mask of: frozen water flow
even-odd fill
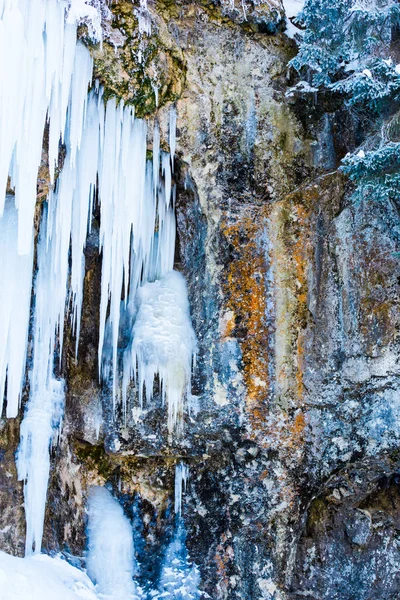
[[[40,552],[43,532],[43,524],[50,464],[49,452],[52,441],[56,438],[62,417],[64,400],[63,382],[54,378],[54,350],[56,342],[56,333],[63,319],[66,290],[62,280],[63,275],[57,267],[55,256],[57,248],[57,237],[54,233],[48,241],[45,227],[52,222],[44,214],[42,223],[40,239],[38,247],[38,270],[35,286],[35,300],[33,338],[34,342],[33,353],[33,368],[30,374],[30,396],[21,426],[20,437],[17,459],[18,478],[24,481],[25,514],[26,522],[26,555]]]
[[[128,350],[131,373],[133,377],[137,371],[140,404],[143,405],[144,391],[147,403],[152,400],[154,380],[158,376],[163,400],[167,402],[168,414],[168,429],[171,434],[175,428],[178,433],[182,432],[184,399],[190,400],[190,386],[192,365],[196,350],[196,339],[191,322],[186,284],[182,275],[175,271],[171,271],[161,279],[146,283],[139,289],[137,297],[137,313],[132,335],[132,344]]]
[[[77,38],[77,23],[84,21],[95,39],[100,38],[100,15],[86,0],[2,0],[0,14],[0,75],[3,84],[0,92],[0,216],[4,209],[5,189],[15,189],[15,206],[11,195],[0,223],[0,273],[4,285],[0,298],[0,403],[7,384],[7,416],[16,416],[24,378],[29,317],[33,254],[33,220],[36,202],[38,169],[41,164],[44,132],[48,137],[48,154],[51,188],[42,222],[37,254],[38,270],[35,283],[33,331],[33,364],[30,374],[30,395],[21,427],[21,440],[17,458],[19,478],[25,481],[24,490],[27,527],[26,553],[40,552],[50,459],[49,448],[60,426],[64,399],[64,383],[55,376],[56,358],[61,366],[66,311],[70,305],[78,350],[83,297],[84,251],[97,186],[100,209],[100,248],[102,255],[99,346],[99,368],[104,379],[112,381],[114,403],[119,394],[121,365],[118,361],[121,313],[129,317],[128,339],[122,362],[122,395],[126,400],[126,388],[131,378],[138,377],[141,403],[145,389],[148,402],[152,398],[154,379],[159,377],[162,396],[168,407],[168,430],[182,430],[183,403],[190,398],[190,377],[196,342],[190,318],[186,286],[182,276],[173,271],[176,232],[171,168],[176,146],[176,110],[172,107],[170,115],[170,153],[160,152],[160,131],[155,122],[153,140],[153,161],[146,161],[147,123],[134,118],[133,109],[111,98],[105,107],[98,87],[88,94],[93,66],[89,51]],[[150,33],[150,16],[145,0],[140,4],[142,32]],[[56,181],[60,140],[65,144],[66,150],[63,167]],[[105,366],[103,352],[111,358]]]
[[[93,486],[90,491],[88,509],[88,538],[87,571],[89,576],[96,585],[96,591],[110,600],[135,600],[139,597],[140,591],[133,580],[135,565],[133,534],[131,524],[119,503],[105,487]]]
[[[175,514],[179,517],[181,516],[182,508],[182,498],[183,490],[186,490],[186,487],[189,476],[189,467],[182,462],[181,462],[176,465],[175,472],[175,491],[174,506]]]
[[[16,417],[20,403],[23,383],[24,382],[31,296],[33,257],[33,247],[32,243],[28,254],[19,255],[17,247],[18,231],[18,215],[14,205],[14,197],[7,197],[4,212],[0,222],[0,279],[1,283],[0,292],[0,416],[2,411],[4,392],[7,378],[7,417]]]
[[[186,532],[182,520],[180,520],[176,531],[172,541],[168,546],[161,572],[158,593],[152,594],[152,600],[199,600],[201,596],[199,591],[200,575],[198,567],[190,562],[186,546]]]

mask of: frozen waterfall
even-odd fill
[[[182,491],[186,486],[189,475],[189,468],[184,462],[179,462],[175,468],[175,493],[174,504],[176,516],[175,532],[172,539],[167,548],[161,571],[158,593],[154,593],[153,600],[198,600],[200,597],[199,587],[200,575],[198,568],[190,561],[186,545],[186,532],[182,516]]]
[[[106,102],[99,82],[92,83],[93,60],[87,47],[77,39],[77,25],[84,19],[93,38],[99,40],[101,33],[99,12],[84,0],[0,0],[0,79],[0,245],[0,407],[6,399],[6,417],[17,417],[19,407],[24,404],[17,458],[18,478],[24,482],[27,556],[41,552],[52,448],[62,431],[64,406],[68,399],[68,379],[63,371],[64,329],[69,324],[75,339],[75,359],[79,361],[79,344],[84,287],[86,239],[91,229],[94,208],[100,212],[99,249],[101,256],[101,281],[98,362],[99,376],[116,420],[120,417],[119,404],[122,400],[125,421],[133,407],[128,405],[128,387],[136,389],[139,406],[149,408],[157,388],[166,408],[169,437],[182,434],[185,410],[190,411],[192,370],[196,354],[196,338],[191,321],[187,287],[183,275],[173,270],[176,240],[174,171],[177,115],[175,106],[170,109],[168,136],[156,119],[153,127],[145,120],[135,118],[134,109],[111,97]],[[89,539],[88,570],[101,595],[132,600],[142,594],[133,579],[135,563],[131,526],[118,503],[105,488],[92,488],[89,501]],[[197,576],[187,561],[181,517],[182,488],[188,473],[183,463],[177,470],[178,497],[174,500],[179,521],[177,532],[167,553],[162,585],[170,591],[170,564],[183,571],[182,580],[193,586]],[[47,170],[48,189],[37,198],[38,168]],[[150,34],[150,19],[146,3],[140,2],[142,33]],[[152,134],[152,159],[147,159],[149,130]],[[161,150],[161,138],[169,140]]]

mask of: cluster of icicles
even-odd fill
[[[0,409],[6,391],[8,418],[17,415],[25,382],[31,306],[33,314],[29,383],[30,394],[21,428],[21,439],[17,457],[18,475],[25,482],[26,552],[40,552],[49,469],[49,447],[61,427],[64,399],[64,383],[56,374],[62,356],[64,319],[67,312],[71,315],[78,353],[85,267],[84,248],[91,225],[93,204],[98,197],[100,212],[100,249],[102,257],[99,346],[99,368],[101,377],[112,384],[113,407],[121,398],[126,415],[127,389],[132,379],[136,381],[141,404],[144,388],[148,402],[152,398],[154,377],[159,376],[161,391],[167,406],[169,432],[181,429],[184,401],[190,397],[190,380],[196,342],[190,319],[185,280],[174,269],[175,225],[172,174],[175,146],[176,113],[171,109],[170,126],[170,153],[161,152],[158,124],[154,124],[152,162],[146,159],[147,123],[134,118],[133,109],[113,99],[104,102],[101,88],[92,84],[92,59],[86,47],[77,40],[77,24],[81,18],[89,19],[94,36],[99,27],[94,9],[81,0],[0,0],[0,79],[0,187],[0,238]],[[36,273],[34,279],[34,217],[37,210],[37,176],[42,157],[43,134],[48,126],[48,160],[52,189],[41,208],[41,222],[36,251]],[[126,347],[118,352],[121,315],[131,326]],[[63,164],[59,162],[59,142],[66,148]]]

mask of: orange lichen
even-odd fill
[[[306,420],[302,410],[304,399],[304,384],[305,342],[310,315],[308,305],[308,289],[309,271],[314,263],[315,245],[317,241],[316,230],[317,208],[326,203],[327,217],[336,210],[342,187],[340,176],[333,174],[320,179],[318,184],[300,189],[272,205],[245,207],[237,222],[223,221],[221,227],[222,235],[230,252],[230,261],[223,273],[223,314],[227,315],[222,337],[233,337],[239,342],[242,355],[242,373],[247,392],[245,409],[251,429],[250,436],[259,443],[293,448],[302,447]]]
[[[217,591],[217,598],[222,599],[227,597],[229,585],[229,580],[228,571],[229,563],[233,561],[234,555],[234,551],[231,545],[226,546],[228,541],[228,537],[224,532],[221,536],[221,543],[217,547],[214,559],[217,567],[218,583],[216,593]]]
[[[246,215],[240,222],[232,224],[223,224],[221,232],[232,249],[232,259],[228,267],[224,284],[224,296],[227,302],[226,307],[235,316],[226,324],[225,335],[238,338],[242,351],[243,375],[247,390],[246,406],[254,431],[258,430],[264,421],[267,413],[266,397],[268,389],[269,346],[268,339],[270,333],[266,321],[266,285],[267,265],[265,247],[263,243],[267,214],[262,212],[256,216]]]

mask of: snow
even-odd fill
[[[310,85],[307,81],[303,80],[301,80],[294,86],[288,89],[288,90],[285,95],[289,98],[294,96],[297,94],[295,93],[303,94],[312,93],[314,94],[318,92],[318,88],[315,87]]]
[[[304,6],[305,0],[283,0],[283,3],[286,15],[288,19],[296,17],[301,10],[302,10]]]
[[[59,556],[52,558],[46,555],[37,555],[27,558],[18,558],[0,551],[0,600],[97,600],[98,598],[93,584],[84,572],[70,565]]]
[[[90,0],[70,0],[70,3],[67,22],[74,24],[86,23],[91,37],[94,42],[100,42],[102,38],[101,16],[98,10],[94,7],[90,5]]]
[[[293,22],[299,13],[303,8],[305,0],[283,0],[283,4],[286,16],[286,28],[285,32],[287,36],[293,38],[296,36],[302,35],[302,30],[296,26]]]
[[[370,79],[374,79],[373,78],[371,71],[369,69],[365,69],[362,71],[362,75],[363,74]]]

